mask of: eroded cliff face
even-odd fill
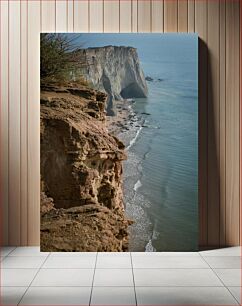
[[[147,97],[147,86],[143,71],[140,64],[138,54],[136,49],[132,47],[118,46],[107,46],[103,47],[80,49],[78,53],[81,59],[85,61],[86,67],[80,70],[79,72],[86,77],[87,80],[97,89],[107,93],[108,97],[107,109],[108,115],[113,115],[115,112],[115,100],[120,100],[130,98],[143,98]],[[77,71],[74,76],[78,78],[78,71]]]
[[[128,246],[128,225],[132,222],[126,219],[124,212],[122,185],[122,162],[126,157],[123,144],[116,138],[108,133],[105,123],[105,106],[107,98],[106,94],[84,87],[78,87],[69,85],[63,87],[47,86],[41,90],[41,250],[46,251],[126,251]]]

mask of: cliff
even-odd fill
[[[108,133],[105,123],[105,107],[107,99],[107,94],[82,86],[77,87],[70,84],[63,87],[47,86],[41,90],[41,247],[42,251],[126,251],[128,244],[128,226],[131,222],[125,218],[122,188],[122,162],[126,157],[123,144],[116,138]]]
[[[115,111],[115,100],[119,100],[131,98],[143,98],[147,97],[147,84],[139,60],[138,54],[136,49],[132,47],[116,46],[106,46],[104,47],[100,47],[84,49],[80,49],[77,53],[80,59],[86,63],[85,67],[76,72],[74,76],[78,78],[79,73],[85,76],[85,77],[95,88],[108,94],[107,111],[108,115],[114,115]]]

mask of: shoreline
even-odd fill
[[[125,209],[127,216],[135,222],[133,226],[129,229],[130,235],[129,248],[130,252],[136,250],[138,245],[140,245],[140,241],[136,241],[136,238],[142,235],[146,242],[142,242],[144,248],[140,249],[138,246],[138,250],[142,252],[156,252],[156,249],[152,246],[153,227],[145,210],[145,207],[140,206],[136,200],[143,196],[139,192],[139,188],[141,188],[142,184],[140,180],[142,176],[142,170],[137,170],[140,169],[139,163],[140,162],[135,153],[129,150],[135,143],[146,122],[145,118],[141,114],[137,114],[134,110],[132,105],[136,102],[124,100],[116,102],[117,110],[117,114],[112,117],[107,116],[107,127],[109,132],[120,139],[125,145],[125,149],[128,153],[129,158],[124,164],[124,183],[123,187],[125,190],[124,198],[125,204]],[[135,170],[129,173],[129,169],[131,169],[135,166]],[[140,228],[141,224],[145,229],[145,233]]]
[[[124,144],[127,151],[135,142],[139,134],[143,127],[145,121],[143,117],[138,115],[135,112],[132,107],[135,101],[124,100],[122,101],[116,101],[116,106],[117,112],[115,116],[106,116],[107,130],[112,134],[120,139]]]
[[[107,127],[109,132],[117,137],[121,137],[125,145],[126,148],[128,144],[122,136],[123,134],[125,135],[132,127],[131,122],[133,121],[134,122],[138,120],[134,118],[135,114],[131,111],[131,103],[133,103],[126,100],[122,100],[124,101],[116,101],[116,115],[114,116],[108,116],[106,117],[107,123]],[[130,120],[133,119],[132,121]]]

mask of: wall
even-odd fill
[[[199,106],[200,116],[199,131],[200,143],[199,154],[200,188],[199,192],[200,212],[200,246],[238,245],[240,237],[240,174],[239,170],[240,160],[240,36],[240,5],[239,0],[163,0],[41,0],[1,0],[1,147],[1,167],[2,227],[1,231],[3,244],[16,245],[39,245],[39,239],[39,89],[39,32],[57,31],[62,32],[172,32],[198,32],[200,38],[199,93],[200,97]]]

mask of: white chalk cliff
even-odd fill
[[[118,46],[107,46],[103,47],[99,47],[83,49],[79,49],[77,53],[86,63],[85,67],[80,69],[75,72],[75,78],[80,73],[92,84],[94,88],[104,92],[108,94],[109,100],[107,106],[107,111],[108,115],[114,115],[115,107],[115,100],[119,100],[131,98],[143,98],[147,97],[148,90],[144,74],[140,64],[137,49],[132,47]]]

